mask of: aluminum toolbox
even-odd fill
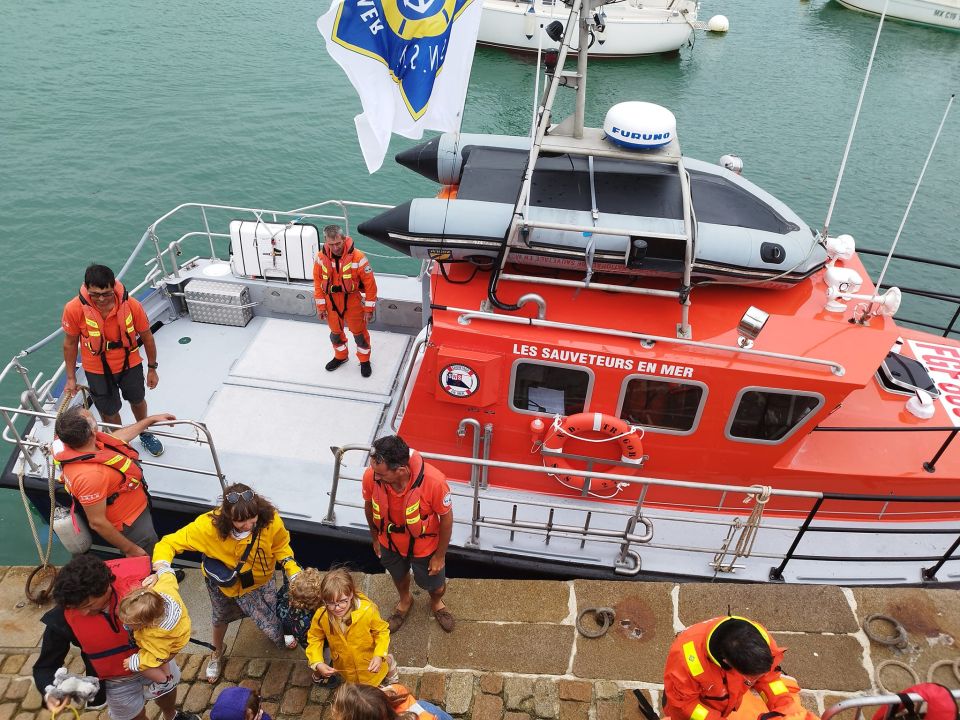
[[[253,316],[252,305],[248,288],[240,284],[194,279],[187,284],[184,291],[187,307],[193,321],[241,327],[247,325]]]

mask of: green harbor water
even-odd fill
[[[314,23],[328,3],[234,1],[228,4],[141,0],[36,0],[5,3],[0,51],[0,266],[3,270],[0,357],[1,363],[57,328],[63,304],[77,290],[84,266],[96,260],[119,269],[147,225],[173,207],[188,200],[285,210],[333,198],[393,203],[436,191],[432,184],[387,160],[381,172],[368,176],[356,140],[353,118],[361,109],[352,87],[326,53]],[[814,227],[822,227],[878,21],[825,0],[703,0],[700,17],[727,14],[732,28],[725,37],[698,33],[695,45],[673,56],[593,63],[587,122],[599,125],[608,106],[623,100],[647,100],[667,106],[676,114],[684,154],[711,161],[730,151],[744,158],[744,175],[790,205]],[[831,226],[832,235],[850,231],[862,246],[887,250],[893,239],[950,95],[960,87],[960,33],[888,22],[882,35],[858,131]],[[960,111],[952,111],[902,235],[899,252],[958,260],[960,197]],[[476,53],[464,118],[463,131],[523,134],[529,130],[535,69],[533,60],[482,47]],[[35,554],[18,492],[0,490],[0,563],[34,563]],[[938,276],[915,273],[890,278],[900,284],[957,291]],[[57,366],[59,342],[28,361],[32,373]],[[7,378],[0,392],[2,403],[16,402],[17,378]],[[413,261],[377,261],[378,270],[413,271]],[[150,397],[153,408],[162,409],[162,385]],[[940,308],[923,305],[913,315],[941,314]],[[395,137],[392,153],[413,143]],[[560,97],[560,116],[572,105],[569,97]]]

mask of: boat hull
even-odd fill
[[[960,0],[945,0],[941,2],[932,2],[928,0],[890,0],[887,9],[887,16],[914,23],[960,30]],[[836,0],[842,5],[851,9],[877,15],[882,13],[887,0]]]
[[[693,32],[693,23],[696,19],[696,7],[694,3],[679,3],[692,8],[692,12],[683,13],[645,5],[644,9],[638,9],[627,2],[605,6],[607,21],[605,32],[595,40],[589,51],[590,56],[609,57],[626,57],[675,52],[688,42]],[[485,0],[477,42],[487,45],[525,52],[535,52],[540,48],[549,48],[555,45],[540,28],[554,21],[565,22],[568,16],[568,7],[561,3],[554,4],[536,3],[536,19],[533,23],[525,16],[530,7],[528,3],[515,3],[510,0]],[[533,32],[532,37],[527,37],[527,32]]]

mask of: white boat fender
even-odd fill
[[[614,143],[627,148],[641,150],[663,147],[673,141],[676,135],[676,120],[674,114],[665,107],[652,103],[637,101],[631,101],[616,104],[609,109],[604,120],[603,129],[607,138]]]
[[[54,509],[52,526],[54,531],[67,551],[74,555],[82,554],[88,551],[92,544],[92,537],[84,517],[78,515],[68,508],[59,505]]]
[[[524,14],[524,21],[523,25],[524,29],[524,33],[527,40],[532,40],[536,29],[536,12],[532,4]]]
[[[707,25],[707,30],[711,32],[720,33],[726,33],[729,29],[730,24],[728,18],[722,14],[718,14],[709,19]]]
[[[743,161],[737,154],[725,154],[719,159],[719,164],[726,169],[738,175],[742,175],[743,165]]]

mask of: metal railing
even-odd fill
[[[850,698],[842,701],[826,709],[820,720],[830,720],[839,714],[847,710],[854,709],[855,713],[854,720],[863,720],[863,708],[878,708],[884,706],[894,707],[900,705],[902,701],[899,695],[884,695]],[[925,699],[920,695],[912,692],[908,694],[918,711],[920,718],[926,717]],[[960,690],[954,689],[950,691],[954,699],[960,701]]]
[[[950,321],[945,325],[939,325],[923,321],[908,318],[898,315],[898,321],[941,332],[941,337],[947,337],[952,333],[960,332],[957,328],[957,324],[960,319],[960,295],[952,293],[905,287],[898,285],[902,293],[950,304],[955,307]],[[893,253],[891,257],[896,260],[919,264],[954,271],[960,270],[960,264],[951,262],[926,258],[905,254]],[[857,247],[857,253],[872,256],[886,257],[889,252]],[[956,283],[951,286],[956,287]]]
[[[212,435],[205,424],[197,421],[177,419],[170,421],[161,421],[151,425],[151,433],[168,439],[177,440],[208,446],[214,467],[214,471],[177,465],[141,458],[140,465],[158,467],[176,471],[202,475],[217,478],[223,491],[227,487],[226,478],[221,466]],[[22,459],[34,472],[38,472],[40,468],[35,459],[36,451],[46,454],[51,453],[50,443],[31,438],[18,432],[9,414],[13,408],[0,407],[0,413],[6,425],[6,430],[14,433],[13,442],[18,447]],[[193,437],[157,431],[157,427],[173,427],[178,425],[192,427],[196,433]],[[56,413],[34,411],[20,408],[19,414],[40,420],[56,421]],[[114,429],[122,426],[109,423],[99,423],[103,428]]]
[[[488,460],[486,446],[481,452],[479,440],[486,435],[477,434],[479,422],[462,422],[460,428],[473,427],[472,457],[422,452],[423,459],[469,466],[471,492],[453,490],[451,494],[471,500],[470,520],[454,519],[459,523],[470,524],[466,548],[478,548],[482,527],[508,531],[512,543],[517,532],[542,536],[547,546],[553,536],[579,540],[582,549],[587,541],[620,544],[619,553],[612,566],[617,574],[630,575],[639,573],[641,557],[635,546],[677,550],[716,556],[721,553],[735,557],[720,573],[735,573],[738,556],[729,549],[738,534],[747,532],[794,533],[793,541],[787,553],[753,552],[749,555],[781,562],[770,571],[770,580],[783,581],[783,570],[791,560],[889,562],[935,563],[928,567],[918,567],[924,581],[933,581],[941,567],[948,561],[960,561],[954,554],[960,544],[960,538],[942,555],[923,557],[892,557],[880,555],[855,558],[825,555],[796,555],[797,546],[807,533],[867,533],[923,536],[960,533],[960,527],[928,528],[880,527],[840,523],[853,512],[846,510],[839,521],[821,508],[826,500],[862,503],[928,502],[956,505],[960,510],[960,497],[903,497],[853,495],[674,480],[567,469],[562,474],[582,478],[587,488],[590,481],[611,481],[630,488],[639,487],[639,496],[630,511],[624,503],[575,503],[579,498],[565,498],[561,507],[545,493],[541,499],[509,500],[509,486],[495,489],[485,483],[485,473],[491,469],[555,476],[558,471],[551,467]],[[654,544],[654,524],[663,521],[684,522],[727,528],[728,534],[718,547]],[[775,517],[760,518],[753,528],[742,521],[746,512],[733,509],[736,498],[755,502],[765,493],[772,497],[810,499],[814,504],[801,523],[794,513],[788,517],[783,511],[770,511]],[[650,490],[659,487],[711,492],[718,496],[718,502],[696,508],[648,500]],[[368,445],[357,444],[331,448],[334,458],[332,485],[324,524],[336,525],[335,507],[359,507],[355,503],[337,501],[343,458],[348,452],[371,450]],[[554,520],[558,511],[584,514],[582,525],[560,524]],[[484,502],[511,507],[510,517],[495,517],[484,513]],[[519,518],[519,510],[545,510],[546,520],[542,522]],[[594,522],[599,515],[615,518],[623,528],[596,527]],[[878,512],[861,514],[861,520],[880,519],[887,507]],[[713,514],[713,519],[690,516],[690,509]],[[823,515],[832,524],[815,526],[812,520]],[[642,524],[643,534],[635,532]]]

